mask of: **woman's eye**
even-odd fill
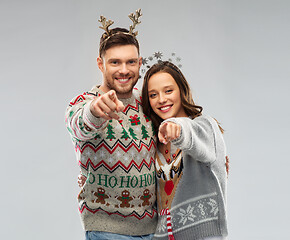
[[[174,90],[166,90],[166,93],[170,93]]]
[[[150,94],[149,97],[152,98],[156,97],[156,94]]]

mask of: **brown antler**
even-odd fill
[[[135,14],[133,13],[132,13],[129,15],[127,16],[131,19],[133,23],[133,25],[130,25],[130,29],[129,33],[135,36],[137,36],[138,32],[139,31],[133,32],[136,26],[136,25],[141,23],[141,21],[139,21],[139,18],[142,16],[141,9],[137,9]]]
[[[110,34],[109,26],[110,26],[115,22],[111,20],[107,20],[104,16],[100,16],[100,19],[98,21],[103,25],[98,28],[100,28],[104,30],[105,30],[106,33],[105,33],[108,37]]]

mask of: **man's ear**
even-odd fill
[[[139,69],[141,67],[142,63],[142,57],[139,57]]]
[[[100,57],[97,58],[97,63],[98,67],[102,73],[103,71],[104,73],[104,63],[102,58]]]

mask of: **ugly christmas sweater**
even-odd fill
[[[181,132],[180,137],[172,141],[170,152],[166,149],[164,153],[157,151],[156,156],[157,194],[158,213],[159,213],[158,223],[154,239],[163,240],[171,239],[180,240],[195,240],[213,236],[227,236],[226,207],[226,181],[227,177],[226,168],[226,150],[222,134],[217,123],[213,118],[206,116],[202,116],[192,119],[183,117],[167,119],[165,122],[169,121],[181,125]]]
[[[108,121],[101,118],[97,118],[90,112],[90,104],[94,99],[103,94],[96,86],[92,90],[76,97],[70,103],[66,112],[66,125],[72,139],[81,171],[87,178],[85,183],[78,196],[79,206],[79,210],[85,231],[102,231],[121,234],[132,235],[144,235],[154,233],[156,228],[157,220],[155,184],[155,179],[154,156],[156,149],[156,140],[151,121],[143,113],[139,91],[135,88],[131,97],[127,99],[120,99],[126,108],[122,112],[118,113],[119,120],[112,119]]]

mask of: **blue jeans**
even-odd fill
[[[114,233],[105,232],[97,231],[86,231],[85,237],[86,236],[85,240],[150,240],[152,239],[154,234],[144,235],[139,236],[123,235],[118,234]]]

